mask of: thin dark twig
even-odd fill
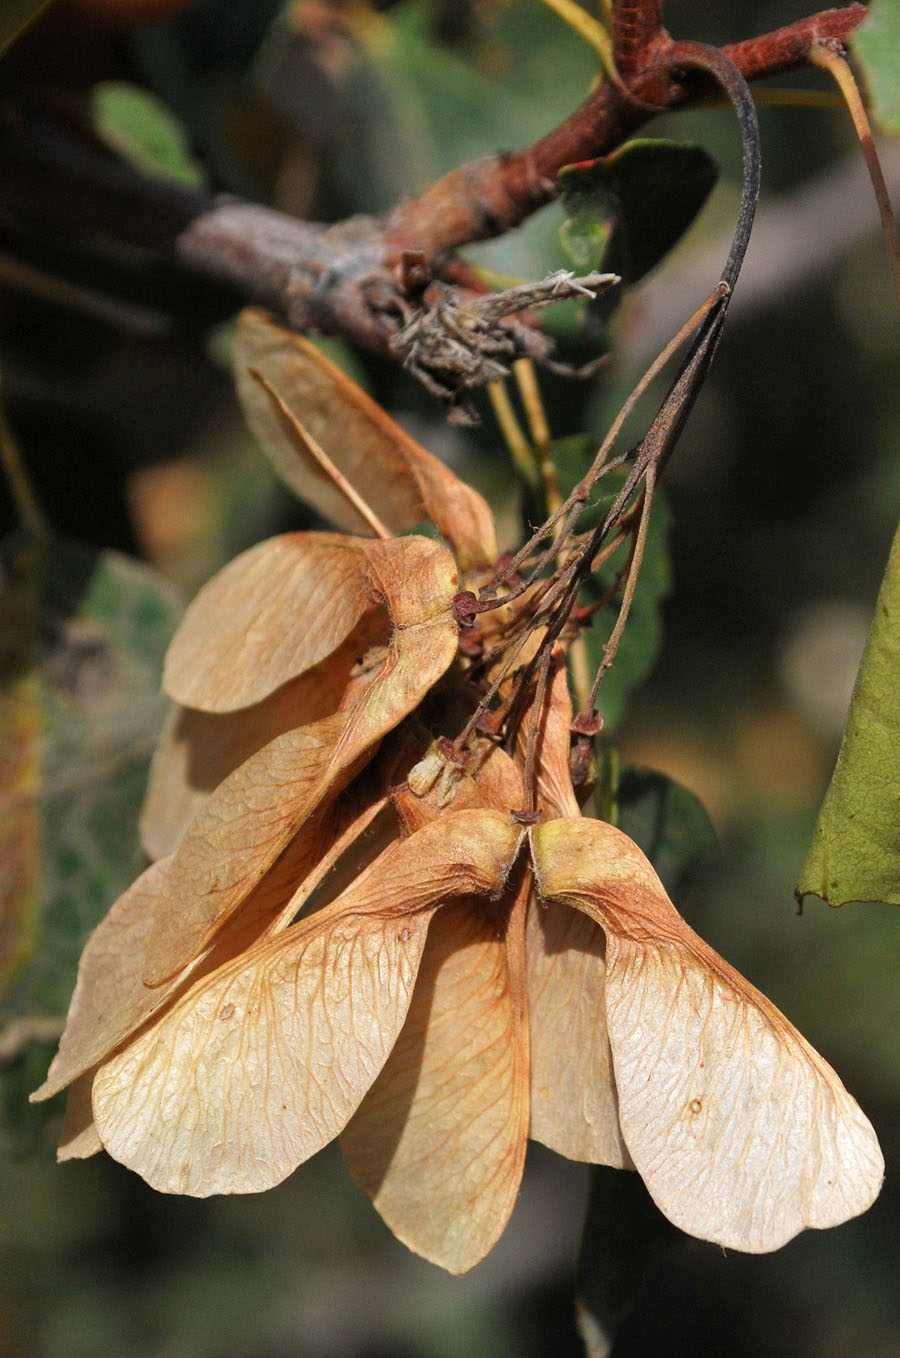
[[[560,520],[566,517],[566,523],[554,543],[540,558],[534,573],[545,567],[566,535],[570,517],[576,522],[597,480],[628,461],[628,452],[610,461],[609,454],[626,420],[651,383],[677,350],[724,296],[723,286],[719,284],[700,305],[679,331],[664,347],[648,367],[621,407],[599,447],[589,470],[559,507],[535,532],[482,593],[485,600],[491,599],[491,591],[506,578],[518,571],[540,542],[551,534]],[[611,512],[612,519],[633,492],[633,484],[627,488],[627,494],[620,493]],[[518,592],[522,593],[531,581],[525,581]]]
[[[669,68],[692,67],[708,72],[728,95],[735,109],[742,134],[743,164],[741,201],[731,247],[721,278],[731,292],[735,287],[749,241],[760,190],[761,164],[759,131],[755,105],[748,84],[732,60],[719,49],[701,43],[677,42],[668,53]]]
[[[625,587],[617,619],[609,638],[603,649],[604,654],[592,687],[589,703],[591,711],[595,708],[599,688],[605,674],[614,661],[631,609],[645,551],[656,480],[656,467],[651,462],[646,472],[642,497],[642,509],[629,560]]]

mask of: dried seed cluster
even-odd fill
[[[288,534],[252,548],[209,583],[191,606],[166,660],[165,686],[177,705],[156,754],[143,826],[151,863],[88,940],[62,1043],[38,1099],[72,1086],[62,1158],[106,1150],[162,1191],[202,1195],[265,1190],[337,1136],[350,1169],[399,1239],[453,1273],[469,1269],[490,1250],[506,1224],[517,1193],[529,1135],[571,1158],[638,1170],[664,1214],[689,1233],[744,1251],[774,1250],[806,1226],[831,1226],[866,1209],[879,1190],[884,1164],[871,1126],[833,1072],[778,1011],[684,924],[642,852],[613,826],[582,817],[570,777],[571,710],[562,651],[528,628],[530,592],[477,617],[473,601],[498,558],[489,508],[304,342],[252,312],[240,323],[237,382],[251,423],[286,482],[335,522],[339,532]],[[536,683],[482,704],[510,637],[539,663]],[[449,546],[418,536],[395,537],[429,518]],[[330,464],[357,492],[354,501],[326,470]],[[459,644],[471,627],[485,629],[478,646]]]

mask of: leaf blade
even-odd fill
[[[865,18],[852,34],[851,43],[855,55],[860,60],[873,101],[875,115],[885,130],[895,134],[900,133],[900,80],[898,76],[897,53],[900,48],[900,8],[894,0],[872,0]]]
[[[125,888],[138,866],[137,819],[152,744],[164,716],[158,687],[163,651],[182,610],[172,590],[148,565],[53,536],[41,545],[18,537],[2,544],[2,605],[0,609],[0,733],[5,766],[0,773],[0,832],[7,837],[3,852],[4,913],[8,934],[3,950],[18,952],[0,999],[0,1028],[26,1017],[62,1018],[72,992],[81,947],[102,913],[103,904]]]
[[[570,214],[561,233],[563,244],[579,267],[601,267],[619,275],[626,284],[635,284],[667,255],[700,212],[718,178],[718,167],[703,147],[692,143],[647,138],[633,140],[608,156],[563,169],[558,177],[564,204]]]
[[[859,670],[836,763],[798,883],[798,895],[815,894],[834,907],[852,901],[879,901],[900,905],[900,846],[895,829],[900,821],[900,702],[896,677],[900,670],[900,531],[898,527],[876,603],[872,625]]]

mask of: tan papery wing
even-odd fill
[[[775,1007],[700,939],[678,915],[649,863],[629,838],[604,822],[562,820],[536,827],[531,840],[539,891],[547,899],[580,909],[603,928],[607,939],[606,1007],[623,1138],[657,1206],[682,1230],[726,1246],[754,1253],[778,1248],[805,1227],[831,1227],[865,1210],[879,1193],[884,1162],[872,1127],[834,1072]]]
[[[261,374],[361,496],[390,530],[401,534],[429,517],[451,546],[463,571],[491,564],[498,556],[492,516],[484,499],[409,436],[381,408],[307,340],[284,329],[260,311],[244,311],[237,325],[234,359],[237,389],[249,425],[285,483],[298,495],[344,531],[366,536],[373,530],[294,435],[277,405],[253,373]]]
[[[164,664],[163,687],[170,697],[182,705],[213,713],[230,712],[259,702],[285,683],[312,668],[337,649],[353,631],[371,601],[366,594],[367,557],[365,541],[328,533],[290,533],[264,541],[237,556],[201,588],[189,607],[169,647]]]
[[[263,1190],[274,1185],[341,1131],[382,1068],[404,1021],[432,912],[453,896],[499,892],[521,836],[500,813],[462,812],[390,846],[334,903],[259,944],[191,987],[161,1018],[98,1070],[92,1089],[95,1124],[106,1149],[160,1190],[195,1195]]]
[[[411,1249],[453,1273],[463,1273],[484,1258],[503,1231],[517,1196],[528,1135],[528,1039],[524,994],[524,913],[528,887],[521,875],[505,904],[475,900],[452,905],[437,914],[431,925],[407,1019],[387,1063],[342,1136],[342,1148],[349,1167],[395,1235]],[[521,780],[510,759],[498,749],[489,757],[475,780],[468,778],[460,785],[460,799],[513,807],[522,800]],[[428,796],[406,799],[407,807],[416,805],[437,834],[449,812],[438,812]]]
[[[144,977],[151,986],[167,980],[201,951],[318,807],[334,798],[367,760],[382,737],[412,711],[449,666],[456,652],[458,633],[450,605],[456,581],[453,559],[440,545],[417,537],[369,544],[369,587],[373,598],[384,602],[395,628],[383,661],[353,707],[278,737],[241,764],[217,789],[195,818],[176,852],[172,870],[182,908],[177,922],[158,943],[157,954]]]

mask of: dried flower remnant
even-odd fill
[[[238,343],[239,384],[251,421],[286,480],[333,516],[343,533],[290,534],[252,548],[200,591],[170,649],[164,683],[181,708],[157,753],[143,829],[158,859],[122,897],[88,942],[61,1046],[38,1098],[73,1085],[63,1156],[87,1155],[102,1147],[162,1191],[202,1195],[265,1190],[338,1135],[349,1168],[400,1240],[456,1274],[482,1260],[502,1232],[516,1199],[528,1135],[575,1159],[638,1170],[664,1214],[696,1236],[745,1251],[773,1250],[806,1226],[831,1226],[866,1209],[878,1192],[884,1167],[872,1128],[832,1071],[781,1014],[687,928],[638,847],[611,826],[581,817],[569,770],[571,715],[563,653],[570,632],[554,627],[551,583],[493,574],[497,551],[488,507],[308,346],[255,312],[243,320]],[[430,517],[450,547],[419,537],[385,537]],[[371,516],[321,474],[329,463],[356,488]]]

